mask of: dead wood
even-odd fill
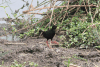
[[[28,45],[25,43],[12,43],[8,42],[10,43],[5,43],[5,45],[15,45],[13,44],[18,45]]]
[[[68,6],[56,6],[53,8],[58,8],[69,7],[98,7],[95,5],[70,5]],[[30,11],[40,10],[45,9],[49,9],[54,7],[52,5],[52,7],[46,7],[34,9],[23,11],[24,14],[29,12]]]

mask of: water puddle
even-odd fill
[[[12,34],[8,34],[10,35],[0,37],[0,39],[2,39],[10,41],[17,41],[21,39],[17,36],[15,35],[14,37]],[[5,28],[7,28],[5,29],[12,27],[10,26],[15,24],[12,22],[11,25],[5,21],[0,21],[0,28]],[[3,32],[3,30],[1,29],[0,30],[2,33],[0,33],[2,36]]]
[[[10,41],[17,41],[21,39],[19,37],[15,35],[14,38],[12,34],[8,34],[10,35],[0,37],[0,39],[4,39]]]

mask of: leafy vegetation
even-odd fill
[[[59,14],[64,8],[59,8],[54,10],[54,12],[58,13],[56,14],[55,15],[60,14],[56,17],[56,21],[57,22],[58,30],[61,26],[61,30],[65,30],[66,31],[66,35],[61,35],[60,38],[62,40],[61,43],[63,47],[76,47],[74,46],[78,47],[80,46],[82,48],[87,48],[93,46],[98,46],[100,44],[99,40],[100,42],[100,35],[99,37],[100,32],[100,28],[99,30],[100,24],[99,26],[100,22],[99,20],[100,16],[98,15],[97,15],[99,11],[100,9],[100,7],[99,5],[99,8],[95,8],[96,7],[90,8],[90,7],[88,8],[87,9],[88,12],[87,15],[85,15],[86,13],[85,8],[82,8],[82,7],[76,12],[75,13],[76,9],[76,8],[71,11],[67,11],[63,11],[63,12]],[[45,27],[50,21],[49,17],[48,19],[47,19],[43,22],[37,24],[37,26],[32,29],[30,29],[26,32],[24,34],[20,34],[21,39],[22,37],[23,39],[24,35],[29,36],[36,36],[34,35],[39,33],[38,32],[41,26],[41,29],[45,31],[46,30],[48,29],[48,27],[46,28]],[[87,4],[93,3],[93,4],[97,3],[98,5],[98,1],[93,0],[91,1]],[[66,14],[66,12],[68,12],[69,15],[76,15],[72,17],[68,16],[63,17],[65,16],[63,15]],[[92,12],[90,12],[93,11],[95,12],[96,11],[95,17],[93,20],[94,13]],[[79,2],[80,5],[84,2],[81,0]],[[60,5],[62,5],[66,4],[66,2],[64,2]],[[55,16],[53,16],[53,18],[51,19],[55,18]],[[73,3],[76,4],[77,4],[77,2]],[[71,4],[73,4],[72,2]],[[90,9],[92,10],[90,11]],[[99,10],[96,10],[98,9],[99,9]]]
[[[83,48],[85,47],[86,48],[93,46],[98,46],[100,44],[99,40],[100,42],[100,28],[99,30],[100,24],[100,13],[99,15],[100,9],[99,2],[98,0],[84,1],[83,3],[83,0],[78,0],[80,1],[71,2],[70,1],[69,6],[72,5],[85,5],[83,4],[92,5],[90,4],[96,5],[97,3],[98,7],[86,7],[88,8],[82,7],[74,8],[70,8],[66,10],[65,10],[66,8],[65,7],[61,8],[58,8],[53,11],[54,13],[54,15],[52,15],[52,19],[53,19],[51,23],[51,26],[55,21],[57,26],[58,26],[58,31],[61,27],[61,30],[65,30],[66,31],[66,35],[62,35],[61,34],[60,39],[64,41],[60,43],[63,45],[61,46],[66,47],[73,47],[78,46],[79,48],[79,46]],[[25,20],[27,21],[21,22],[23,21],[17,22],[19,21],[14,22],[19,28],[20,26],[20,29],[26,28],[30,26],[30,30],[29,28],[28,31],[26,31],[21,34],[19,34],[20,39],[21,38],[24,38],[26,36],[35,36],[39,34],[39,32],[37,32],[41,29],[40,28],[45,31],[46,30],[48,30],[49,26],[46,24],[49,24],[50,20],[50,18],[49,17],[43,21],[40,22],[42,23],[36,23],[41,19],[33,18],[32,19],[33,15],[29,16],[31,17],[31,23],[27,23],[30,21]],[[45,1],[39,4],[38,0],[37,3],[38,3],[37,7],[39,7],[41,5],[45,4],[45,6],[47,2],[48,2],[50,1]],[[13,25],[12,28],[12,33],[14,33],[13,35],[15,35],[16,30],[17,31],[18,31]],[[64,1],[59,5],[62,6],[69,2],[68,1]],[[6,12],[5,8],[9,6],[0,6],[3,7],[8,18],[10,18],[10,17]],[[13,15],[16,19],[17,20],[19,19],[15,17],[17,17],[17,13],[13,13]],[[36,24],[35,26],[31,26],[32,24]],[[48,11],[49,14],[52,11]],[[24,16],[22,16],[20,17],[24,18]],[[5,31],[5,28],[4,29]]]
[[[62,29],[67,30],[66,33],[68,38],[69,37],[69,39],[68,39],[66,43],[66,40],[64,44],[67,44],[64,46],[68,47],[75,46],[81,46],[79,45],[83,46],[87,46],[86,47],[95,45],[99,45],[100,38],[99,34],[100,30],[98,27],[100,26],[100,25],[94,25],[98,28],[96,28],[91,27],[91,23],[84,21],[86,22],[81,22],[80,19],[79,21],[77,17],[74,17],[71,23],[67,25],[67,26]],[[95,20],[95,24],[98,24],[100,22],[96,21]],[[66,39],[66,36],[65,37],[64,39]],[[78,20],[77,22],[75,21]],[[88,27],[89,25],[89,29]]]
[[[24,67],[26,64],[26,62],[22,63],[24,64],[19,64],[15,59],[14,62],[9,66],[12,67]],[[34,66],[35,67],[40,66],[36,63],[28,61],[30,62],[28,62],[30,66],[30,67]],[[1,66],[3,66],[4,62],[5,61],[2,61],[2,65],[0,65]]]
[[[73,17],[71,18],[73,19],[68,18],[64,20],[63,19],[62,30],[66,30],[66,35],[64,35],[62,36],[61,34],[60,39],[61,39],[65,42],[62,43],[61,41],[62,45],[62,46],[66,47],[79,46],[82,48],[87,48],[92,46],[96,46],[100,44],[100,41],[99,43],[100,39],[100,35],[99,37],[100,33],[100,28],[99,30],[100,24],[99,26],[100,22],[98,18],[97,20],[98,17],[95,17],[94,21],[93,18],[90,18],[95,14],[90,13],[92,12],[90,11],[88,15],[83,17],[84,16],[80,17],[82,16],[80,15],[85,12],[82,10],[78,10],[80,11],[75,14],[77,16]],[[95,10],[99,8],[93,8],[92,10]],[[85,20],[83,21],[82,22],[81,18],[83,19],[85,18]],[[93,19],[93,24],[91,23],[92,21]],[[69,21],[69,20],[71,20],[70,24]],[[93,2],[92,0],[91,2]],[[100,6],[99,7],[100,9]],[[90,7],[89,8],[90,10]],[[67,26],[64,26],[65,25]]]
[[[94,47],[99,49],[100,48],[99,43],[100,45],[100,8],[99,1],[97,0],[92,0],[89,2],[85,0],[85,2],[82,1],[84,0],[80,0],[76,2],[69,3],[69,7],[71,5],[87,5],[87,6],[92,4],[93,5],[98,5],[98,7],[93,6],[85,7],[71,7],[73,8],[67,7],[67,10],[66,7],[65,7],[54,9],[53,12],[51,24],[50,23],[50,18],[51,16],[49,18],[47,14],[47,16],[44,16],[45,20],[44,19],[39,23],[37,23],[40,19],[32,17],[34,16],[34,14],[28,17],[31,19],[25,20],[24,21],[24,16],[19,16],[23,18],[22,21],[18,21],[17,11],[15,14],[13,12],[13,16],[15,19],[15,23],[14,21],[15,26],[13,25],[11,25],[12,30],[11,31],[13,35],[16,35],[16,31],[18,34],[20,29],[21,30],[25,28],[26,31],[19,34],[20,39],[21,38],[24,38],[25,36],[29,37],[33,36],[37,36],[38,35],[39,37],[39,30],[41,29],[45,31],[49,29],[49,25],[51,25],[50,27],[54,24],[58,25],[57,26],[57,30],[63,31],[62,30],[66,32],[66,34],[62,35],[59,36],[60,40],[61,40],[60,43],[62,47],[70,48],[71,47],[78,47],[83,48]],[[12,67],[24,67],[26,63],[25,61],[22,65],[15,60],[11,66]],[[33,62],[29,62],[29,64],[28,65],[36,67],[39,66],[38,64]],[[0,7],[4,8],[5,12],[8,18],[10,19],[10,15],[8,14],[7,14],[6,10],[5,10],[6,6],[2,6]],[[72,57],[78,59],[79,59],[87,61],[86,59],[75,56]],[[71,64],[71,58],[69,58],[67,63],[67,67]],[[63,1],[61,5],[60,3],[60,6],[64,6],[67,2],[68,3],[67,1]],[[44,3],[39,4],[39,1],[37,7],[41,5],[42,4],[46,4]],[[48,11],[49,14],[50,12],[50,16],[51,15],[51,11]],[[4,32],[5,30],[6,32],[6,28],[3,28]],[[2,60],[2,65],[0,65],[1,67],[4,63]],[[8,34],[5,32],[6,36]],[[30,20],[32,21],[27,21]],[[10,24],[12,23],[11,21]],[[18,27],[15,27],[16,26]]]

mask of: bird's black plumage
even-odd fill
[[[56,42],[57,41],[52,42],[52,40],[55,34],[55,31],[57,27],[56,25],[53,25],[51,29],[46,31],[39,30],[39,34],[40,33],[42,32],[43,38],[44,36],[47,40],[46,42],[48,47],[49,47],[48,40],[50,39],[51,39],[51,43],[59,44],[58,45],[60,44]]]
[[[43,32],[42,33],[43,37],[44,37],[48,40],[51,39],[52,41],[52,37],[53,38],[55,34],[55,29],[58,27],[54,25],[53,25],[51,29],[47,31],[44,31],[40,30],[39,33]]]

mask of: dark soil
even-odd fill
[[[0,66],[2,64],[2,65],[1,67],[8,67],[6,66],[10,67],[11,65],[11,63],[12,65],[15,59],[19,64],[23,64],[25,62],[27,63],[23,66],[26,67],[34,67],[36,66],[30,66],[29,63],[32,62],[37,63],[38,65],[37,67],[67,67],[69,58],[70,60],[70,64],[73,64],[72,66],[70,65],[70,67],[76,67],[73,65],[76,65],[82,67],[96,67],[96,66],[100,67],[100,54],[99,50],[91,48],[89,49],[85,49],[71,48],[55,47],[52,49],[48,48],[45,42],[46,40],[45,38],[39,39],[29,38],[25,40],[21,42],[22,41],[12,42],[15,43],[26,43],[27,45],[24,44],[20,45],[22,44],[18,45],[20,44],[5,45],[5,43],[9,43],[11,41],[1,40],[0,41]],[[57,36],[53,39],[55,40],[59,39],[58,40],[60,39],[56,38]],[[3,60],[4,62],[4,64],[3,64],[2,63]]]

